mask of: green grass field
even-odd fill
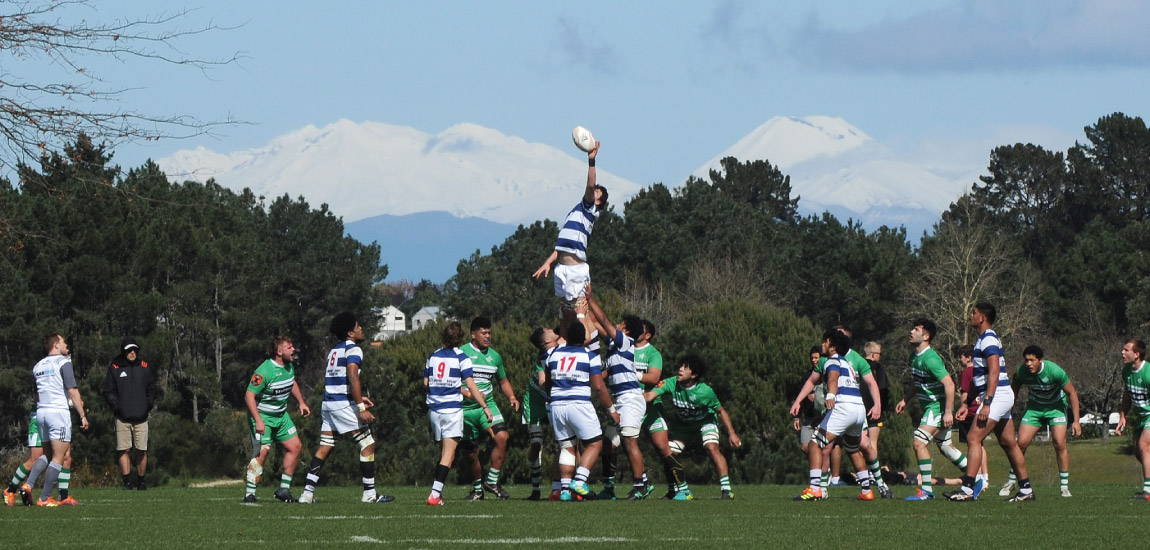
[[[975,503],[903,502],[914,487],[896,486],[894,501],[855,502],[856,487],[835,488],[829,501],[806,503],[789,500],[802,489],[796,486],[736,486],[736,501],[720,502],[716,486],[693,486],[698,499],[690,502],[659,501],[558,503],[525,501],[529,487],[510,487],[512,501],[462,502],[469,487],[449,487],[443,507],[426,506],[427,487],[383,488],[398,499],[391,504],[360,504],[358,487],[321,487],[316,505],[285,504],[272,500],[270,487],[260,487],[261,504],[243,505],[241,485],[203,489],[174,486],[160,487],[144,492],[75,487],[74,494],[85,504],[71,508],[5,508],[0,514],[4,548],[51,547],[118,548],[207,548],[267,545],[298,547],[344,544],[397,548],[558,547],[808,548],[817,547],[887,548],[960,545],[1021,548],[1130,547],[1144,545],[1150,502],[1129,501],[1141,482],[1133,459],[1118,452],[1118,446],[1086,442],[1073,445],[1072,498],[1059,498],[1051,448],[1042,444],[1031,449],[1038,501],[1008,505],[996,493],[1004,477],[1002,466],[992,460],[991,474],[994,487]],[[1001,459],[1002,452],[992,448],[991,458]]]

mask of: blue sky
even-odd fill
[[[90,60],[89,69],[109,82],[137,89],[124,96],[123,105],[154,114],[190,114],[208,121],[231,116],[251,124],[226,127],[214,136],[119,147],[115,158],[126,168],[198,145],[222,152],[263,146],[272,138],[309,124],[321,126],[342,118],[405,125],[433,133],[465,121],[572,151],[570,129],[577,124],[589,127],[603,143],[600,166],[640,184],[675,183],[774,115],[841,117],[905,155],[938,163],[985,165],[991,146],[1029,140],[1059,151],[1082,139],[1082,128],[1115,111],[1146,117],[1150,108],[1150,3],[1128,0],[779,1],[666,2],[662,1],[328,2],[201,0],[183,5],[192,11],[179,26],[189,28],[210,22],[232,28],[180,41],[180,49],[205,59],[241,53],[241,61],[203,74],[191,68],[133,61]],[[103,0],[82,15],[93,20],[158,15],[161,3]],[[163,2],[169,14],[179,3]]]

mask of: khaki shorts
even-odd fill
[[[124,422],[117,418],[115,422],[116,446],[117,451],[123,451],[133,448],[142,451],[147,451],[148,433],[148,425],[147,421],[136,423]]]

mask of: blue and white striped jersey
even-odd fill
[[[35,378],[39,409],[55,409],[68,410],[69,404],[67,390],[71,388],[77,387],[72,369],[72,364],[69,357],[64,355],[49,355],[38,362],[33,368],[33,374]]]
[[[347,375],[347,364],[353,363],[362,367],[362,350],[350,339],[330,349],[325,371],[325,390],[323,406],[329,410],[337,410],[353,405]]]
[[[838,372],[836,403],[864,405],[860,389],[858,376],[853,366],[840,355],[833,353],[824,366],[824,373],[829,377],[830,372]]]
[[[594,225],[599,209],[594,203],[590,204],[580,201],[568,214],[563,225],[560,229],[555,247],[555,251],[570,253],[583,262],[587,262],[587,252],[588,240]]]
[[[471,360],[458,348],[447,349],[441,347],[428,358],[423,376],[428,380],[428,394],[426,402],[431,410],[442,412],[462,409],[463,397],[461,391],[464,380],[473,377]]]
[[[634,367],[634,340],[620,331],[616,329],[615,336],[609,343],[609,354],[607,358],[607,378],[606,382],[608,390],[613,397],[629,392],[642,393],[639,377]]]
[[[997,387],[1010,386],[1009,376],[1005,367],[1005,354],[999,337],[991,328],[980,334],[974,347],[973,356],[973,376],[972,381],[974,393],[982,393],[987,390],[988,382],[988,366],[987,361],[990,357],[995,355],[999,356],[999,375]]]
[[[591,376],[599,376],[602,372],[601,368],[592,361],[592,355],[586,347],[569,345],[558,348],[549,356],[547,365],[551,382],[551,404],[557,404],[567,402],[591,402]]]

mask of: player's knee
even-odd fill
[[[860,441],[844,438],[842,445],[844,451],[848,453],[852,453],[860,451]]]
[[[918,428],[914,430],[914,445],[915,449],[921,449],[925,448],[932,438],[930,434],[925,430]]]
[[[570,466],[572,467],[576,465],[576,457],[574,451],[574,440],[569,439],[560,442],[561,449],[558,457],[558,461],[561,466]]]
[[[637,438],[641,432],[640,427],[636,426],[624,426],[619,429],[619,435],[626,438]]]
[[[506,442],[509,435],[506,424],[504,422],[500,422],[492,425],[490,428],[494,440],[498,442],[501,441]]]
[[[817,433],[814,439],[815,443],[819,446],[819,448],[825,451],[828,449],[829,443],[825,433],[821,432]]]

